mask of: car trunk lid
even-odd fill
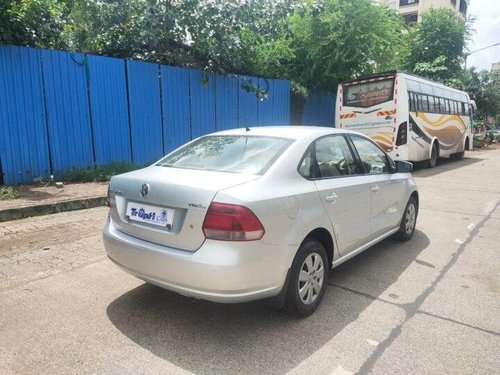
[[[202,228],[207,209],[218,191],[245,183],[257,179],[257,175],[181,169],[157,166],[152,166],[144,169],[113,177],[110,183],[110,192],[113,198],[114,204],[111,211],[111,215],[117,229],[122,232],[135,237],[158,244],[187,251],[195,251],[202,245],[205,239]]]

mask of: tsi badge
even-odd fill
[[[144,198],[149,194],[149,185],[145,183],[145,184],[142,185],[140,192],[141,197]]]

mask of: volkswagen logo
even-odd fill
[[[149,193],[149,185],[147,184],[143,184],[141,188],[140,193],[141,197],[145,198]]]

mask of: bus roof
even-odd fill
[[[347,84],[347,85],[356,83],[360,81],[370,80],[374,79],[391,78],[397,75],[403,76],[407,78],[415,78],[423,82],[431,84],[435,86],[439,86],[448,90],[455,91],[460,93],[465,94],[469,97],[468,93],[454,88],[446,85],[440,82],[434,81],[414,74],[401,71],[397,70],[393,70],[391,71],[386,71],[360,77],[352,80],[348,80],[341,83],[342,85]]]
[[[347,84],[354,83],[358,82],[362,80],[373,79],[389,77],[396,75],[398,73],[403,73],[395,70],[393,71],[389,71],[377,73],[370,75],[362,76],[358,78],[350,80],[343,81],[342,84]]]

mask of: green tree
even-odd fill
[[[484,120],[492,117],[496,123],[500,122],[500,72],[492,72],[485,70],[477,72],[475,67],[468,69],[464,76],[464,85],[463,89],[468,92],[471,98],[476,102],[477,108],[476,116],[478,120]]]
[[[320,8],[314,8],[301,14],[296,12],[291,18],[290,27],[292,38],[291,46],[295,52],[292,75],[296,78],[299,83],[307,87],[336,91],[337,86],[340,81],[379,71],[397,68],[404,55],[404,26],[401,18],[392,11],[369,0],[352,1],[348,0],[324,0],[319,3]]]
[[[5,0],[0,3],[0,43],[43,48],[65,48],[66,46],[61,36],[65,24],[65,20],[68,12],[67,4],[71,5],[71,1],[55,0]]]
[[[423,13],[421,22],[417,24],[410,31],[410,50],[404,67],[409,71],[427,78],[440,81],[446,81],[454,79],[462,79],[462,70],[461,65],[464,49],[471,32],[471,20],[465,22],[458,16],[450,10],[442,8],[433,8]]]
[[[64,35],[69,44],[70,49],[84,52],[124,58],[139,57],[147,58],[155,55],[159,44],[165,39],[169,39],[173,28],[173,23],[163,23],[164,5],[155,1],[143,0],[126,0],[80,1],[76,0],[72,8],[64,31]]]
[[[490,79],[486,83],[484,87],[484,92],[483,101],[481,109],[485,117],[492,117],[497,125],[500,121],[500,72],[496,71],[490,73]]]
[[[286,18],[294,6],[294,1],[280,0],[248,0],[244,2],[232,1],[190,0],[175,1],[159,0],[103,0],[101,1],[76,1],[65,29],[65,34],[72,49],[118,57],[129,57],[177,65],[201,67],[208,71],[227,72],[237,72],[247,69],[247,58],[249,54],[243,51],[242,34],[249,33],[265,37],[277,32],[281,20]]]

